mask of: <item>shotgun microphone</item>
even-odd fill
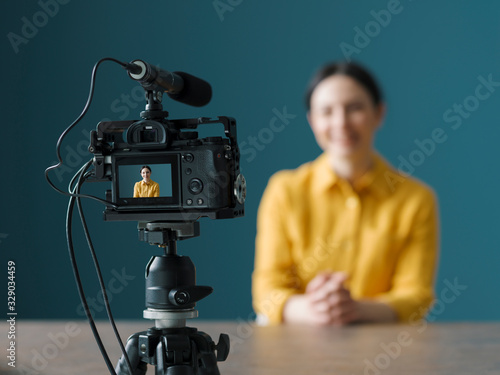
[[[209,83],[201,79],[184,72],[170,72],[150,64],[141,60],[135,60],[125,66],[129,76],[140,83],[146,91],[159,91],[166,92],[170,98],[188,105],[199,107],[206,105],[210,102],[212,94],[212,90]]]

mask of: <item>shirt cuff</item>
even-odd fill
[[[256,323],[259,325],[280,325],[283,321],[283,311],[285,304],[290,296],[295,295],[297,291],[285,289],[277,289],[268,293],[267,295],[255,302],[254,308],[257,315]]]
[[[386,304],[392,308],[396,313],[400,322],[405,323],[414,323],[424,318],[434,298],[431,296],[419,299],[414,296],[397,296],[389,293],[378,297],[375,300]]]

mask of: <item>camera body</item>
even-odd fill
[[[91,181],[111,181],[111,190],[106,191],[106,199],[109,203],[104,213],[104,221],[166,221],[179,222],[194,221],[203,216],[214,219],[233,218],[244,215],[244,203],[246,192],[245,178],[240,173],[240,154],[236,139],[236,122],[234,118],[220,116],[216,119],[203,118],[174,120],[158,119],[148,119],[133,121],[108,121],[99,123],[96,130],[91,132],[89,151],[94,154],[94,168]],[[159,194],[155,196],[134,196],[134,186],[141,181],[140,171],[147,165],[151,171],[151,180],[159,185]],[[199,125],[215,124],[220,122],[224,127],[225,137],[218,136],[199,138],[196,130]]]

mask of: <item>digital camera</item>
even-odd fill
[[[133,121],[108,121],[99,123],[96,130],[91,132],[89,151],[94,154],[94,168],[91,180],[100,181],[111,181],[111,190],[106,191],[106,199],[109,203],[104,211],[104,221],[194,221],[203,216],[214,219],[233,218],[244,215],[244,202],[246,194],[246,182],[240,171],[240,156],[236,135],[236,120],[229,117],[219,117],[215,119],[204,118],[171,120],[163,119],[148,119]],[[146,165],[151,172],[150,180],[157,184],[159,192],[154,196],[141,196],[134,192],[134,185],[141,182],[141,171]],[[225,137],[219,136],[198,138],[197,126],[218,123],[223,124]]]

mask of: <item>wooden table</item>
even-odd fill
[[[228,333],[231,339],[231,350],[227,361],[218,363],[222,375],[270,374],[303,375],[337,374],[341,375],[366,374],[372,375],[391,374],[442,374],[459,375],[500,374],[500,323],[448,323],[411,325],[361,325],[329,328],[295,326],[259,327],[250,321],[220,322],[199,321],[195,319],[188,321],[189,325],[207,333],[217,342],[220,333]],[[15,351],[16,369],[7,366],[10,341],[7,337],[10,327],[5,321],[0,324],[2,351],[0,363],[0,374],[17,374],[64,375],[81,374],[104,375],[109,374],[86,321],[69,322],[61,321],[20,321],[15,324]],[[119,347],[108,324],[101,321],[98,326],[112,362],[116,362],[120,355]],[[152,322],[144,321],[117,323],[123,340],[129,335],[149,328]],[[150,366],[147,374],[154,374],[154,368]]]

